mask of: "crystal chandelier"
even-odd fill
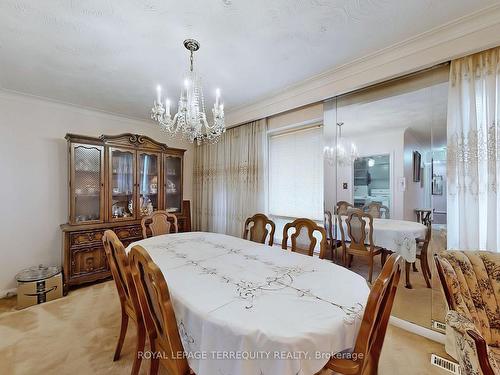
[[[199,145],[203,142],[213,143],[217,142],[225,131],[224,108],[220,98],[220,90],[216,89],[216,99],[212,109],[213,119],[213,123],[209,125],[205,111],[205,105],[200,76],[193,70],[193,58],[194,52],[200,48],[199,42],[192,39],[188,39],[184,41],[184,47],[190,51],[190,68],[185,77],[184,84],[178,104],[178,109],[173,118],[171,117],[170,106],[170,101],[166,97],[163,104],[161,86],[157,86],[157,96],[151,111],[151,118],[160,124],[160,128],[172,135],[180,134],[192,144],[195,140]]]
[[[337,163],[342,166],[350,166],[359,156],[359,154],[356,146],[353,142],[349,143],[344,139],[342,137],[342,130],[343,122],[339,122],[337,125],[339,129],[338,134],[337,143],[335,151],[336,155]]]

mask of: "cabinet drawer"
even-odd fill
[[[92,230],[94,231],[75,232],[70,234],[70,246],[75,246],[94,243],[102,243],[102,239],[104,231]]]
[[[123,242],[126,240],[135,240],[142,239],[142,230],[140,225],[134,225],[132,226],[121,227],[115,228],[113,229],[118,238]]]
[[[103,246],[94,246],[92,247],[71,250],[71,272],[70,277],[86,276],[98,273],[109,271],[109,268]]]

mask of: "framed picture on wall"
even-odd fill
[[[416,182],[420,182],[421,178],[421,154],[417,151],[413,151],[413,181]]]
[[[443,176],[439,175],[434,175],[432,179],[432,195],[443,195]]]

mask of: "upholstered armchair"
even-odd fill
[[[482,374],[487,375],[500,374],[500,253],[495,253],[483,251],[442,251],[435,259],[439,277],[442,285],[449,309],[446,319],[447,325],[451,331],[456,348],[457,356],[464,375],[475,375]]]

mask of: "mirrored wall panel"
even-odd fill
[[[330,144],[325,144],[325,209],[334,213],[338,251],[337,261],[371,281],[376,279],[387,256],[394,252],[400,254],[404,261],[404,268],[393,309],[394,316],[431,329],[434,319],[443,320],[444,312],[440,287],[435,276],[432,254],[446,248],[446,127],[448,80],[448,66],[446,65],[339,97],[325,104],[325,134],[335,134]],[[355,241],[347,233],[356,233],[354,216],[356,212],[364,214],[366,237],[365,246],[366,252],[357,251],[352,245]]]

